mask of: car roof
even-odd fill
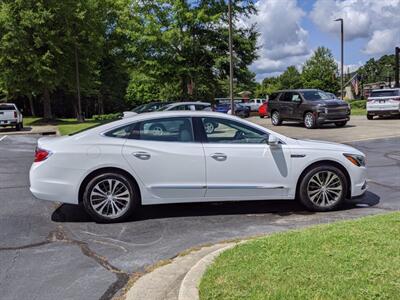
[[[279,90],[276,92],[298,92],[313,91],[322,91],[319,89],[285,89],[283,90]]]
[[[202,102],[199,101],[195,102],[175,102],[171,103],[171,107],[173,105],[194,105],[198,104],[205,105],[210,105],[210,103],[206,102]]]
[[[383,89],[373,89],[372,92],[387,91],[395,91],[400,90],[400,88],[385,88]]]

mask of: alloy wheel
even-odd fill
[[[333,172],[329,171],[319,171],[311,177],[308,183],[307,188],[307,193],[310,200],[312,202],[316,205],[322,207],[333,206],[336,202],[340,201],[343,191],[343,184],[341,180],[338,175]]]
[[[314,118],[312,114],[311,113],[307,113],[305,117],[305,118],[304,122],[306,127],[308,128],[312,128],[314,125]]]
[[[122,182],[116,179],[104,179],[95,185],[90,193],[90,204],[97,214],[107,218],[114,219],[119,217],[123,215],[129,207],[129,204],[131,200],[131,196],[128,187]]]

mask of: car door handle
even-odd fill
[[[152,157],[151,156],[149,153],[142,151],[138,151],[140,152],[133,152],[132,154],[136,157],[143,160],[148,160]]]
[[[227,159],[227,155],[226,155],[222,153],[215,153],[211,155],[212,158],[218,161],[225,161]]]

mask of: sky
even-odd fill
[[[288,66],[293,65],[299,68],[318,46],[324,46],[330,48],[338,64],[340,60],[340,22],[332,21],[338,18],[344,18],[345,53],[344,58],[345,71],[349,68],[351,72],[355,70],[369,59],[373,57],[378,58],[385,54],[393,54],[395,46],[400,46],[400,0],[259,0],[255,3],[258,10],[257,15],[245,20],[240,20],[241,26],[247,26],[256,22],[260,36],[258,42],[259,47],[258,54],[259,58],[249,67],[256,75],[256,79],[260,81],[265,78],[281,74]]]

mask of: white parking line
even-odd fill
[[[8,136],[6,135],[0,138],[0,142],[6,138]]]

